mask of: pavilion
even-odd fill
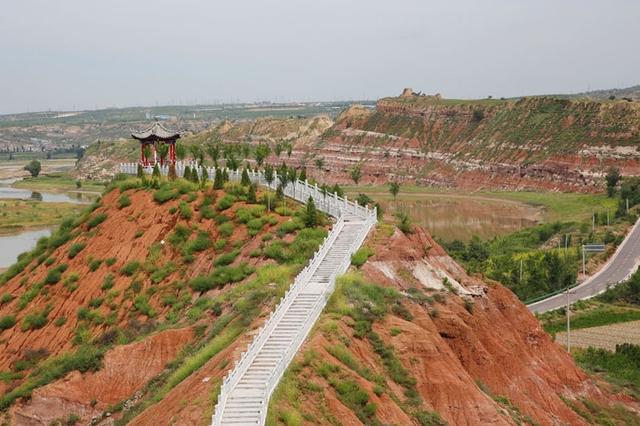
[[[181,134],[167,130],[160,122],[156,121],[150,128],[138,133],[131,133],[132,137],[140,142],[140,164],[143,166],[155,165],[158,161],[156,147],[156,143],[163,143],[169,145],[168,160],[168,164],[175,164],[176,159],[175,148],[176,140],[180,138]],[[147,145],[151,145],[153,152],[153,163],[145,154],[145,148]]]

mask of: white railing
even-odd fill
[[[372,226],[377,222],[377,211],[360,205],[340,196],[324,191],[315,184],[311,185],[306,181],[296,180],[296,182],[288,182],[283,191],[286,196],[304,203],[311,197],[319,210],[338,219],[325,239],[308,263],[296,277],[294,281],[253,340],[235,363],[233,368],[223,380],[211,424],[215,426],[220,425],[223,409],[231,391],[246,371],[299,292],[301,288],[312,276],[345,226],[344,216],[353,215],[363,220],[362,226],[342,262],[330,277],[329,282],[285,354],[265,384],[263,399],[265,403],[261,413],[263,425],[266,421],[267,409],[266,403],[285,370],[303,342],[322,311],[334,289],[336,277],[347,270],[351,261],[350,257],[362,244]],[[267,182],[263,172],[248,171],[250,180],[255,183],[276,190],[280,183],[279,176],[275,172],[271,182]],[[176,175],[182,178],[186,166],[196,170],[200,178],[203,168],[194,164],[177,162],[176,167]],[[138,163],[122,163],[119,171],[128,174],[137,174]],[[241,171],[226,169],[230,180],[241,180]],[[214,179],[216,168],[206,168],[209,179]],[[168,175],[168,166],[158,167],[162,176]],[[148,174],[152,173],[153,167],[144,167],[143,171]]]
[[[294,183],[288,181],[283,190],[285,195],[298,201],[306,203],[309,197],[313,198],[317,208],[331,216],[338,218],[344,214],[350,214],[358,216],[364,219],[376,214],[376,210],[359,204],[337,194],[324,191],[316,184],[312,185],[305,181],[297,179]],[[187,166],[196,171],[201,179],[203,170],[207,172],[210,181],[214,179],[216,168],[198,166],[194,163],[186,162],[176,162],[176,176],[182,177]],[[279,185],[279,175],[274,172],[273,179],[270,184],[266,181],[264,173],[248,170],[249,178],[253,182],[276,190]],[[120,172],[133,175],[137,174],[138,163],[121,163]],[[226,168],[221,169],[226,170],[230,180],[239,181],[242,173],[239,169],[235,170]],[[158,166],[161,175],[168,176],[169,166]],[[148,166],[142,168],[146,174],[152,174],[154,167]]]

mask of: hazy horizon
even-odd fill
[[[3,53],[3,66],[0,70],[0,114],[34,111],[99,109],[114,107],[230,103],[265,101],[280,102],[341,101],[398,95],[404,87],[454,98],[508,97],[568,93],[631,86],[639,83],[640,59],[632,53],[637,49],[635,25],[640,17],[640,4],[619,0],[607,2],[568,0],[559,3],[548,0],[527,3],[495,0],[480,2],[461,0],[445,4],[415,0],[354,2],[346,4],[332,0],[303,4],[289,0],[274,2],[237,1],[214,4],[193,0],[176,3],[164,0],[128,2],[119,0],[97,4],[78,0],[34,1],[5,4],[0,19],[0,47]]]

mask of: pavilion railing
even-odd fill
[[[322,189],[316,184],[310,184],[307,180],[303,181],[298,179],[294,182],[288,181],[283,190],[285,195],[305,204],[311,196],[317,208],[331,216],[338,218],[344,214],[349,214],[364,218],[377,214],[375,208],[371,209],[367,206],[362,206],[357,203],[347,199],[346,194],[343,198],[335,192],[331,193]],[[186,166],[197,172],[200,179],[203,175],[203,171],[207,172],[208,177],[211,181],[215,175],[216,169],[212,167],[204,167],[188,162],[176,162],[176,176],[183,177]],[[249,177],[252,182],[268,187],[275,190],[279,187],[280,177],[276,172],[271,182],[267,182],[264,173],[248,170]],[[121,163],[120,168],[120,173],[136,175],[138,168],[138,163]],[[230,180],[239,181],[242,173],[239,169],[234,170],[227,168],[221,168],[227,172]],[[160,175],[168,176],[169,166],[159,166]],[[143,167],[144,174],[152,174],[154,167]]]

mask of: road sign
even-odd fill
[[[582,246],[583,247],[583,251],[588,252],[602,252],[606,249],[604,244],[587,244]]]

